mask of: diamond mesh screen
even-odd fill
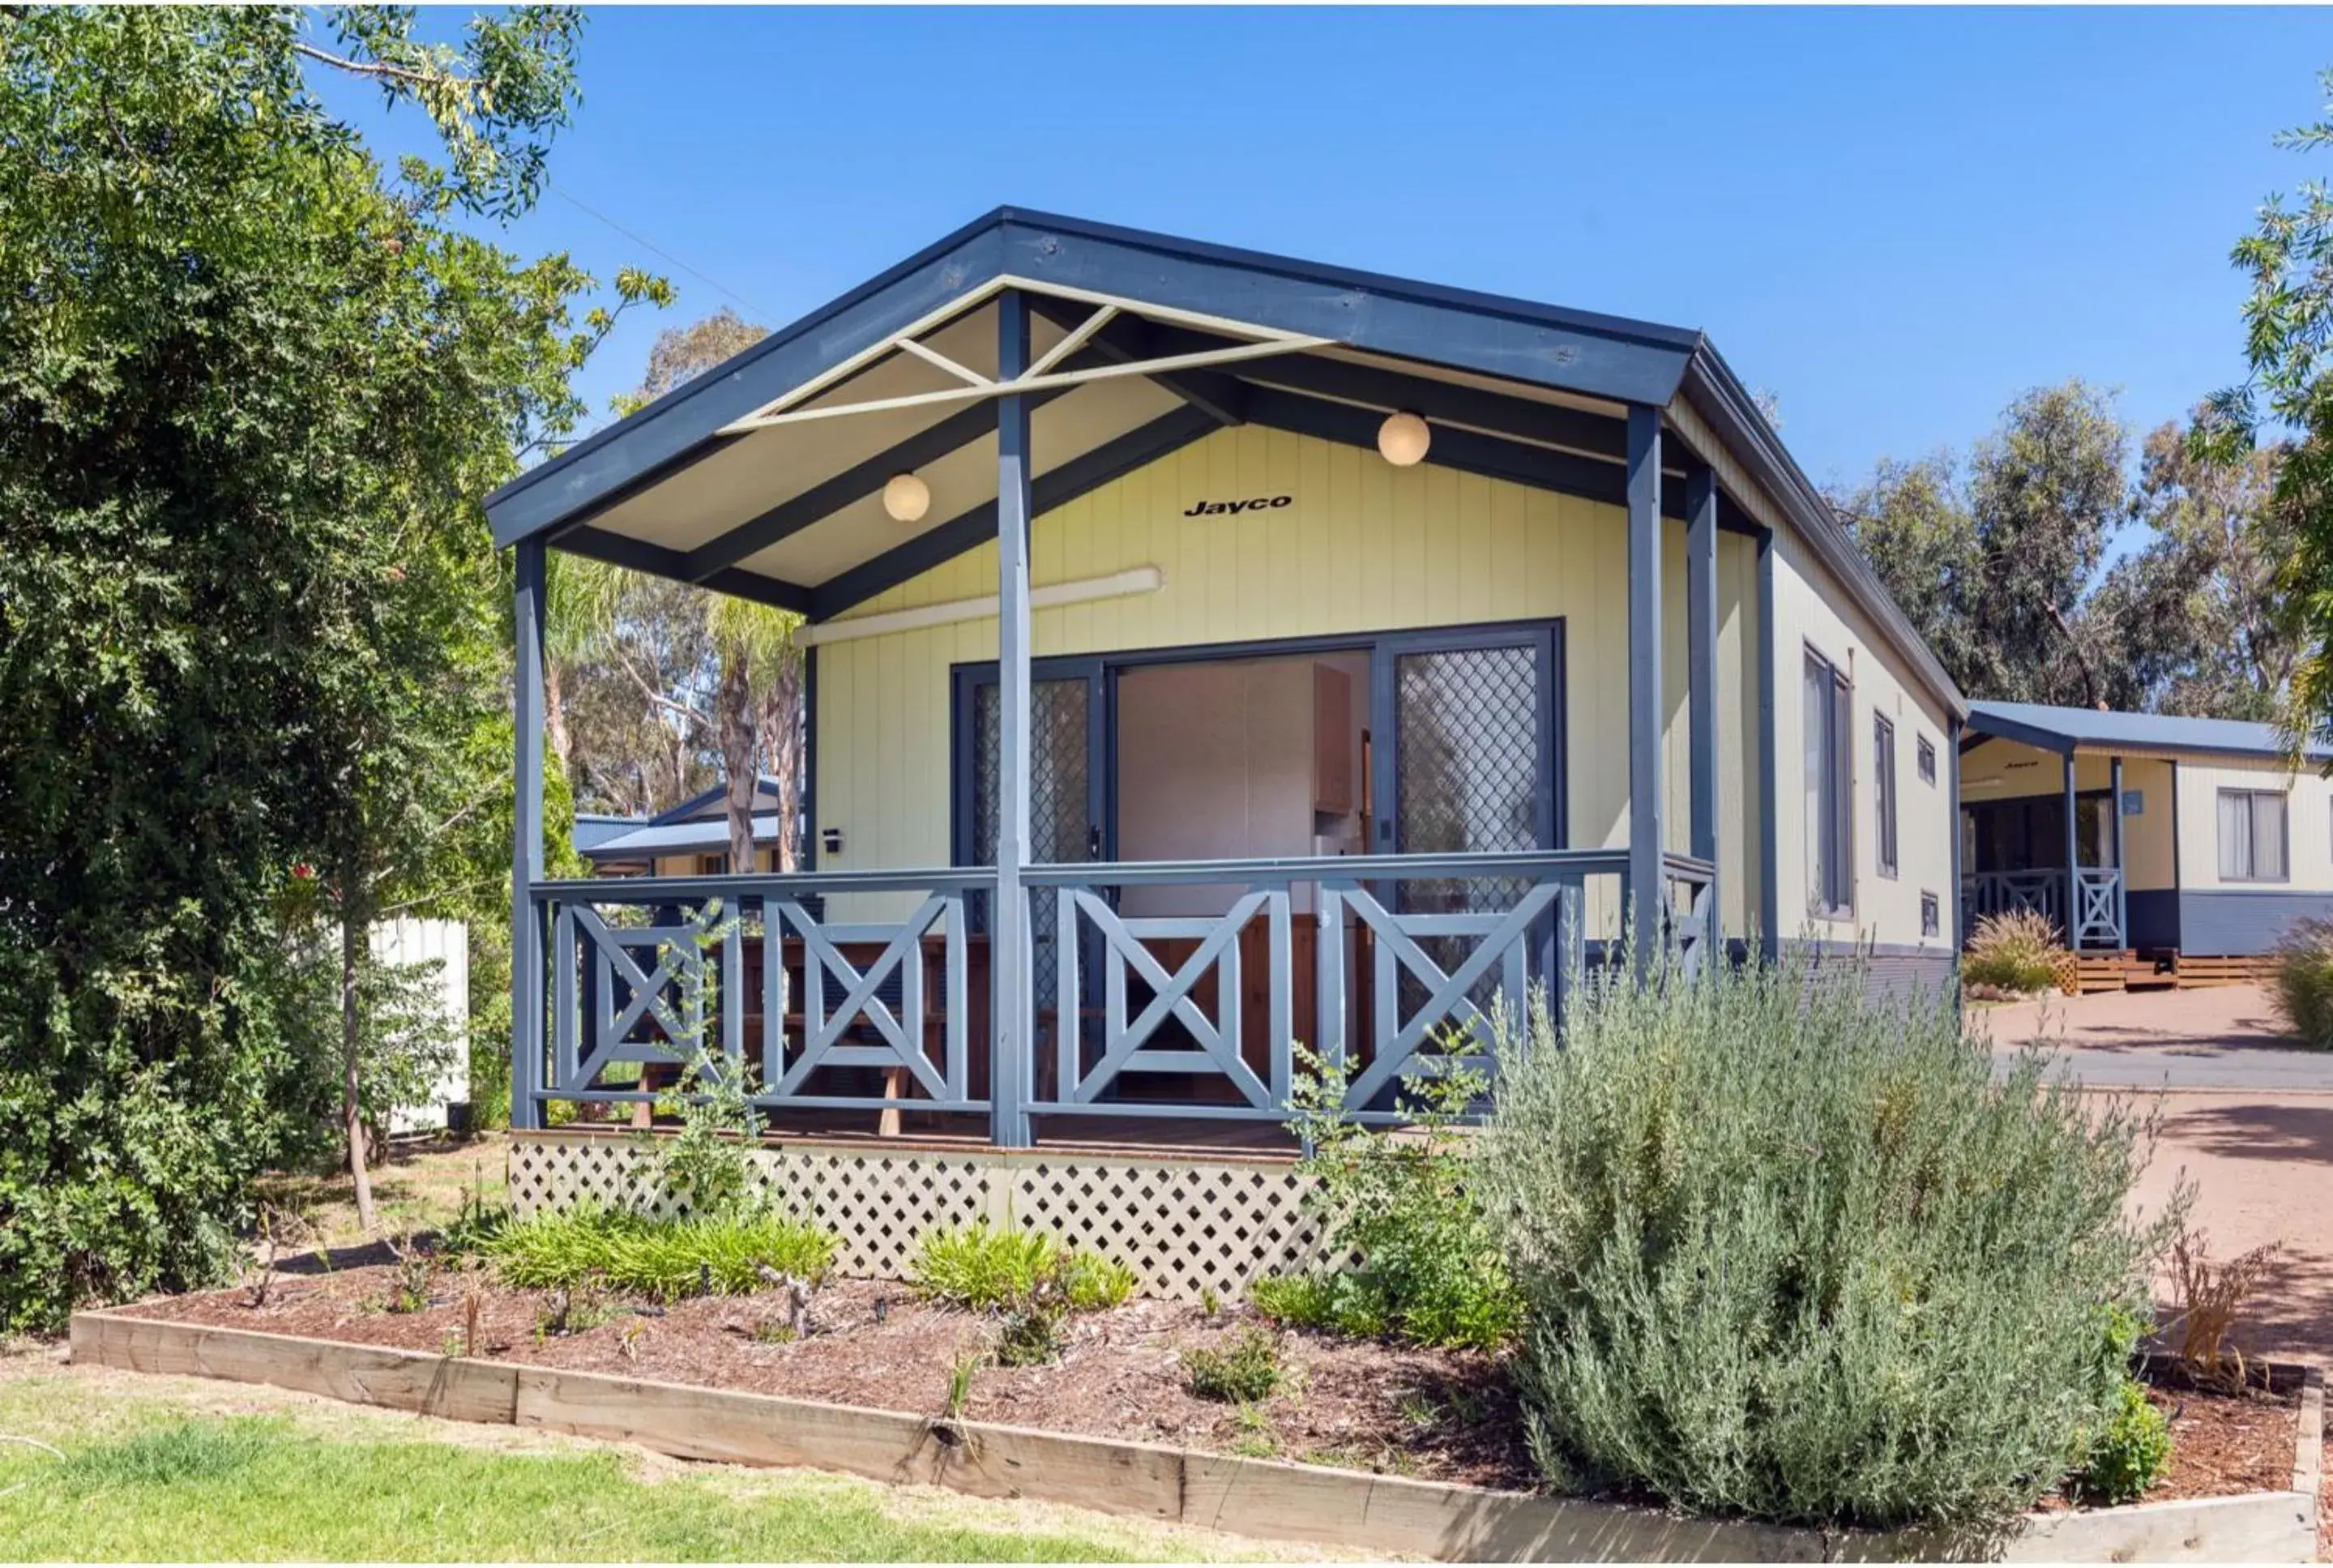
[[[1538,653],[1529,646],[1437,650],[1399,655],[1394,661],[1397,746],[1396,843],[1406,853],[1494,852],[1541,849],[1541,710]],[[1488,913],[1512,909],[1531,885],[1516,878],[1407,881],[1400,887],[1401,908],[1410,913]],[[1445,972],[1461,964],[1475,944],[1466,938],[1433,938],[1419,945]],[[1406,1018],[1427,999],[1423,986],[1405,972],[1400,990],[1400,1010]],[[1496,983],[1488,976],[1470,994],[1479,1006],[1490,1007]]]
[[[1088,743],[1089,683],[1083,678],[1032,681],[1030,854],[1034,862],[1084,861],[1088,851],[1090,763]],[[993,864],[999,823],[1001,770],[1001,690],[993,683],[975,688],[976,766],[974,820],[975,864]],[[1054,955],[1057,893],[1047,888],[1032,891],[1031,912],[1036,1005],[1041,1011],[1049,1006],[1056,986]],[[975,914],[984,928],[988,925],[984,899]]]

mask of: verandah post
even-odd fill
[[[1664,900],[1661,759],[1663,723],[1661,547],[1661,411],[1654,407],[1631,404],[1628,409],[1626,456],[1629,678],[1628,768],[1630,813],[1627,893],[1632,909],[1636,969],[1640,979],[1659,962]]]
[[[1029,563],[1032,502],[1029,467],[1030,410],[1025,395],[1009,394],[997,399],[999,612],[999,765],[997,842],[994,847],[996,890],[992,921],[993,1048],[990,1091],[993,1144],[1003,1148],[1027,1147],[1031,1140],[1025,1097],[1033,1055],[1033,981],[1029,911],[1020,874],[1030,855],[1031,714]],[[999,295],[998,377],[1006,381],[1022,373],[1030,360],[1027,302],[1017,289]]]
[[[2128,882],[2125,854],[2125,825],[2123,813],[2123,758],[2117,754],[2110,761],[2110,812],[2112,851],[2116,880],[2117,947],[2124,949],[2130,946],[2127,910]]]
[[[2064,928],[2069,951],[2079,951],[2080,921],[2077,811],[2076,763],[2073,752],[2069,751],[2063,755],[2063,804],[2067,898]]]
[[[1690,805],[1690,853],[1712,866],[1708,892],[1709,928],[1702,937],[1720,957],[1724,940],[1716,869],[1719,854],[1716,564],[1718,493],[1714,471],[1705,464],[1696,464],[1687,480],[1686,558]]]
[[[514,639],[514,787],[512,928],[513,1051],[510,1077],[511,1126],[518,1130],[542,1128],[544,1109],[536,1097],[542,1059],[544,1012],[542,923],[532,896],[532,885],[543,877],[544,614],[545,544],[532,537],[515,545]]]

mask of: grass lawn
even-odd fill
[[[994,1503],[813,1473],[679,1464],[627,1448],[354,1408],[269,1389],[65,1366],[42,1352],[0,1358],[0,1560],[926,1560],[997,1561],[1195,1560],[1260,1556],[1272,1550],[1243,1541],[1040,1505]]]
[[[489,1133],[469,1140],[440,1139],[401,1145],[370,1174],[380,1228],[369,1237],[357,1224],[352,1183],[345,1169],[325,1173],[271,1173],[259,1182],[258,1198],[279,1211],[299,1217],[303,1223],[284,1232],[286,1250],[357,1246],[387,1233],[437,1229],[457,1216],[466,1193],[481,1191],[489,1207],[505,1201],[509,1145],[507,1134]]]

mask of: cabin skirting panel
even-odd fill
[[[2178,895],[2178,948],[2184,954],[2234,957],[2263,955],[2273,951],[2295,922],[2303,919],[2333,919],[2333,892],[2255,890],[2183,890]]]
[[[1114,1258],[1133,1270],[1144,1294],[1174,1301],[1238,1300],[1258,1276],[1313,1269],[1325,1262],[1317,1222],[1304,1207],[1313,1181],[1284,1160],[1019,1150],[956,1150],[780,1143],[754,1150],[760,1192],[784,1211],[833,1230],[840,1241],[836,1267],[850,1277],[905,1278],[917,1240],[926,1230],[977,1221],[1051,1235],[1063,1243]],[[673,1213],[685,1207],[653,1199],[649,1169],[654,1146],[642,1137],[555,1130],[515,1137],[510,1158],[510,1193],[517,1214],[561,1213],[583,1204],[624,1207],[646,1201],[652,1212]]]

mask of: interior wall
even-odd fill
[[[1118,684],[1118,822],[1119,859],[1136,861],[1292,857],[1314,854],[1318,838],[1314,808],[1315,665],[1341,669],[1352,682],[1356,700],[1347,715],[1345,746],[1357,767],[1368,693],[1368,659],[1356,654],[1150,666],[1122,672]],[[1223,914],[1244,888],[1213,885],[1129,888],[1120,908],[1135,917]],[[1311,908],[1310,890],[1300,888],[1295,905]],[[1342,824],[1349,832],[1356,820],[1349,813]]]

